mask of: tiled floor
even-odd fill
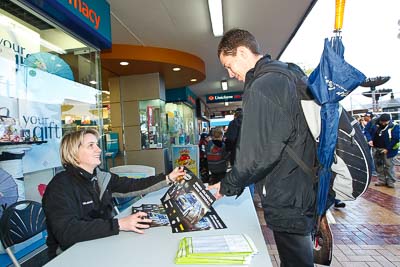
[[[383,187],[376,187],[373,180],[368,190],[360,197],[357,200],[346,202],[346,208],[332,208],[331,212],[335,221],[331,224],[334,240],[334,245],[333,258],[331,266],[335,267],[360,266],[400,266],[400,182],[397,182],[394,189]],[[267,246],[272,260],[273,266],[279,266],[280,262],[279,257],[271,231],[266,225],[263,215],[262,209],[257,208],[258,215]]]

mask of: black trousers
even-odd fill
[[[273,233],[280,259],[281,263],[281,267],[314,267],[313,250],[313,245],[312,241],[311,234],[305,235],[294,234],[283,232],[278,232],[274,231]]]

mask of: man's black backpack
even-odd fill
[[[331,184],[331,188],[336,194],[335,198],[341,200],[354,200],[366,191],[371,181],[371,172],[372,160],[368,145],[360,127],[357,121],[351,117],[345,109],[341,107],[339,113],[340,115],[338,133],[338,137],[335,154],[335,159],[331,168],[334,175],[333,181]],[[321,127],[320,106],[315,102],[312,94],[307,85],[307,77],[300,67],[292,63],[284,63],[277,61],[273,61],[266,67],[264,72],[277,72],[285,75],[294,80],[303,112],[307,121],[308,126],[316,142],[318,142]],[[311,169],[296,155],[288,151],[290,155],[306,173],[312,173]]]

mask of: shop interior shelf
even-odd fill
[[[47,143],[47,141],[25,141],[21,142],[0,142],[0,146],[11,145],[24,145],[35,144],[39,145],[45,143]]]

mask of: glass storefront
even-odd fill
[[[108,117],[108,109],[102,107],[102,98],[107,96],[106,92],[102,92],[99,49],[111,47],[109,4],[103,0],[88,0],[94,12],[101,13],[102,21],[95,30],[93,25],[86,23],[87,18],[76,9],[71,9],[69,1],[0,0],[0,168],[5,175],[0,186],[0,191],[5,193],[0,204],[5,206],[24,199],[40,202],[47,185],[56,172],[61,169],[59,150],[61,139],[65,133],[86,127],[97,129],[102,136],[104,126],[108,127],[110,121],[104,121],[102,116]],[[18,259],[45,243],[46,234],[43,233],[13,248]],[[10,265],[10,259],[3,251],[0,244],[0,266]],[[99,146],[103,147],[102,141]]]
[[[60,167],[59,146],[63,134],[84,127],[91,127],[103,132],[103,113],[108,114],[101,105],[102,100],[99,51],[93,47],[87,45],[61,30],[54,24],[44,18],[31,14],[22,8],[9,1],[2,2],[0,13],[0,117],[8,122],[0,124],[0,151],[23,151],[22,166],[24,176],[42,171],[40,179],[49,181],[54,173],[54,168]],[[0,165],[3,169],[7,169],[7,159],[2,158]]]

